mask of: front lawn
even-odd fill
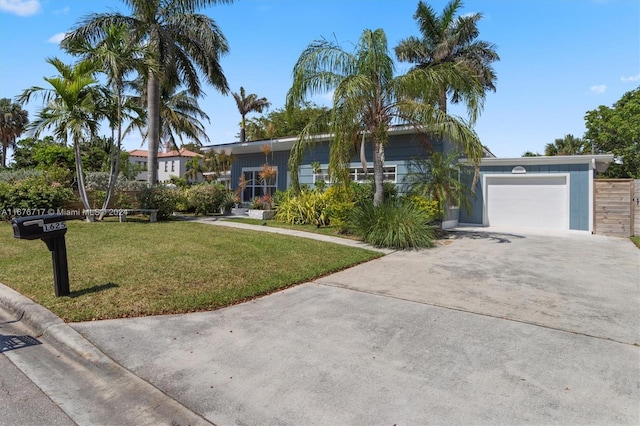
[[[46,307],[67,321],[76,321],[209,310],[230,305],[262,295],[379,257],[380,253],[301,238],[221,227],[191,222],[126,222],[89,223],[70,220],[66,236],[71,296],[58,298],[54,296],[51,255],[43,241],[14,240],[11,225],[0,222],[0,281]]]

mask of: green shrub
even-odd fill
[[[38,214],[47,213],[51,210],[56,211],[64,206],[74,198],[73,190],[57,182],[51,182],[44,175],[38,176],[34,176],[19,180],[12,183],[4,182],[0,183],[0,214],[2,214],[2,219],[8,219],[14,216],[36,215]]]
[[[29,169],[18,169],[16,170],[4,170],[0,171],[0,183],[4,182],[7,183],[13,184],[19,181],[24,180],[30,178],[34,178],[43,177],[45,173],[41,170]]]
[[[117,208],[124,209],[132,209],[133,207],[133,201],[129,195],[123,192],[119,193],[118,198],[116,204]]]
[[[428,223],[431,218],[423,211],[417,208],[413,203],[392,201],[388,200],[376,208],[371,204],[363,204],[355,207],[350,217],[349,226],[352,232],[362,237],[364,241],[377,247],[400,249],[414,249],[433,246],[435,231]]]
[[[169,218],[176,209],[177,199],[177,190],[163,186],[157,185],[159,186],[147,187],[140,191],[137,195],[141,209],[158,209],[157,218],[159,220],[165,220]]]
[[[206,182],[190,187],[187,193],[187,204],[189,209],[194,211],[196,215],[219,212],[229,192],[224,185],[218,182],[214,182],[210,183]]]
[[[422,211],[430,217],[432,221],[437,219],[441,219],[441,213],[438,201],[434,200],[430,200],[424,197],[416,195],[410,195],[405,198],[405,200],[403,201],[413,203],[417,209]]]
[[[297,196],[293,196],[283,199],[279,205],[276,214],[276,220],[290,224],[311,224],[319,226],[328,225],[329,220],[326,214],[327,205],[324,195],[319,191],[303,191]]]
[[[359,183],[357,182],[352,182],[352,188],[354,195],[354,201],[357,205],[372,204],[374,195],[374,187],[373,183],[371,180]],[[396,199],[398,194],[396,185],[391,182],[383,182],[383,200],[392,200]]]
[[[324,195],[327,203],[326,214],[331,224],[336,228],[339,233],[348,233],[348,220],[352,212],[355,205],[354,198],[354,192],[350,187],[346,190],[339,186],[335,185],[330,187],[325,191]]]

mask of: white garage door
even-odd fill
[[[485,225],[492,226],[528,228],[555,230],[569,230],[569,193],[568,176],[561,175],[546,176],[542,175],[528,176],[486,176],[485,184],[486,198]]]

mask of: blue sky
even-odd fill
[[[481,12],[484,16],[479,25],[480,39],[495,43],[501,59],[495,66],[498,77],[497,92],[488,94],[483,113],[474,128],[482,140],[498,157],[520,157],[526,150],[543,152],[545,144],[569,134],[584,135],[584,113],[601,105],[610,106],[627,92],[640,86],[640,0],[466,0],[462,13]],[[387,35],[390,50],[403,38],[419,34],[413,16],[418,0],[236,0],[235,4],[214,6],[204,11],[218,23],[228,40],[231,51],[221,61],[232,92],[244,86],[247,92],[267,97],[273,109],[282,107],[291,82],[291,71],[299,55],[311,41],[323,38],[336,38],[345,49],[350,49],[365,28],[383,28]],[[44,61],[46,57],[57,56],[67,62],[73,61],[58,48],[59,36],[69,30],[85,15],[96,12],[130,12],[121,0],[0,0],[0,98],[13,98],[27,87],[44,84],[42,77],[54,75],[54,69]],[[207,96],[200,101],[201,108],[210,116],[211,122],[205,126],[213,144],[233,142],[238,132],[239,115],[232,96],[222,96],[210,87],[206,87]],[[140,148],[141,138],[136,134],[125,141],[126,149]],[[447,0],[430,0],[429,4],[439,13]],[[34,102],[25,107],[33,118],[42,105]],[[409,64],[398,64],[397,73],[407,71]],[[314,101],[321,104],[328,100],[319,96]],[[453,109],[452,113],[465,114],[462,110]]]

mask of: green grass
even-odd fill
[[[638,248],[640,248],[640,236],[632,236],[631,239]]]
[[[54,296],[51,255],[42,241],[16,240],[10,224],[0,223],[0,281],[51,310],[66,321],[76,321],[210,310],[234,304],[328,274],[380,256],[375,252],[300,238],[186,222],[116,222],[90,223],[71,221],[66,236],[71,296],[58,298]]]
[[[224,219],[226,220],[253,225],[262,225],[266,222],[267,226],[279,228],[289,229],[326,235],[356,240],[362,240],[358,236],[347,234],[340,234],[334,226],[324,226],[318,227],[315,225],[293,225],[273,220],[268,220],[266,221],[257,219],[243,218],[234,218],[232,219]]]

